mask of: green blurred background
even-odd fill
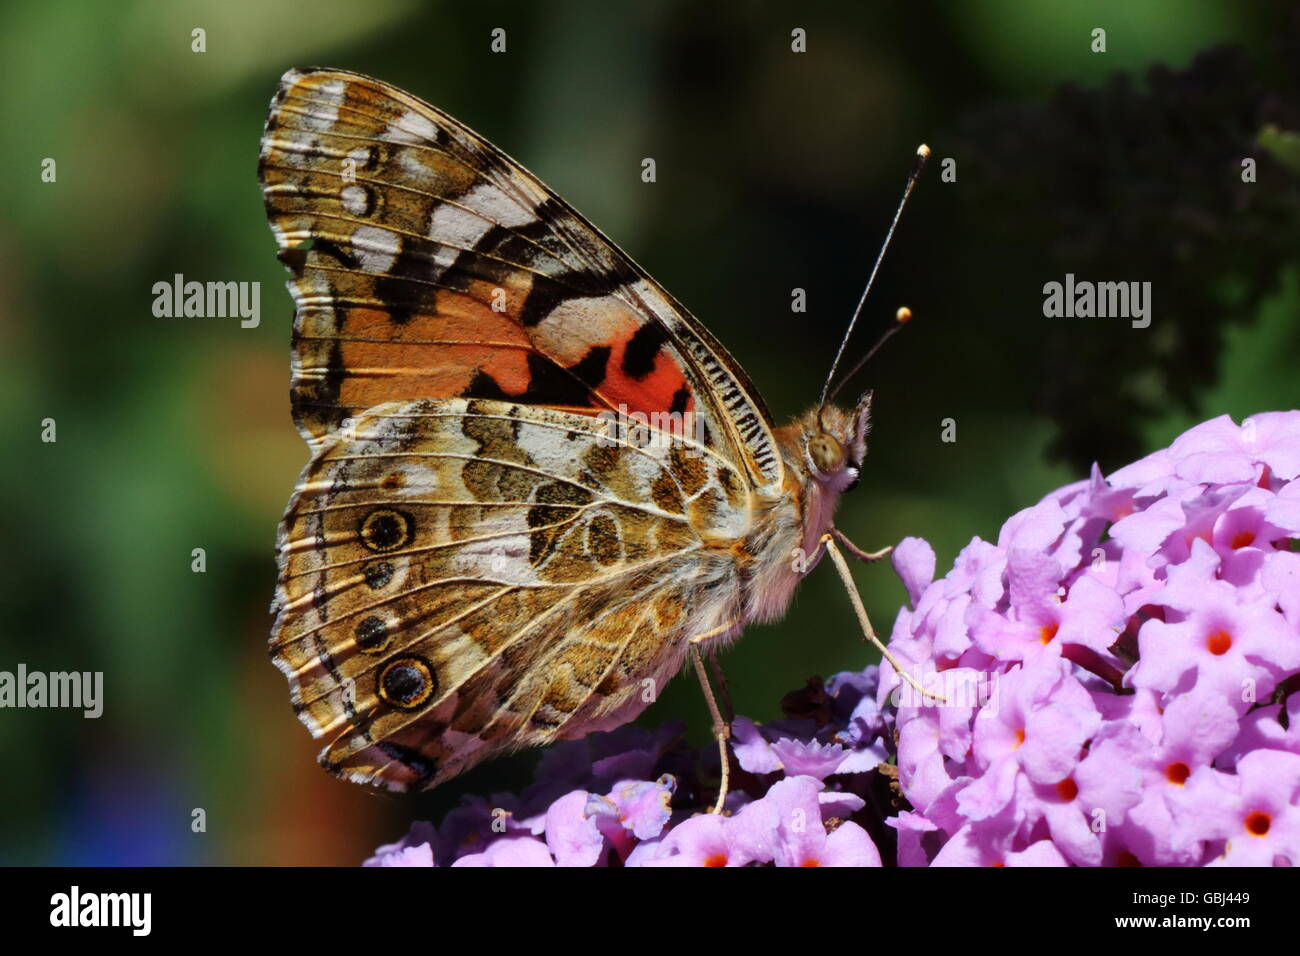
[[[1003,519],[1098,462],[1108,470],[1163,444],[1199,418],[1300,406],[1300,20],[1291,4],[1208,2],[689,3],[450,4],[403,1],[7,3],[0,39],[0,121],[7,132],[0,224],[0,529],[1,669],[103,670],[106,712],[96,721],[65,710],[0,710],[0,862],[354,864],[417,817],[438,817],[462,795],[515,787],[528,778],[535,754],[498,761],[419,799],[384,796],[326,777],[266,654],[275,527],[307,452],[288,418],[290,304],[255,180],[261,126],[279,75],[290,66],[335,66],[379,76],[447,110],[516,156],[614,238],[710,326],[749,371],[779,419],[813,403],[920,141],[935,153],[887,259],[850,358],[861,353],[903,302],[917,317],[862,377],[877,390],[872,450],[861,489],[845,501],[840,527],[871,549],[917,534],[935,545],[941,574],[970,536],[995,537]],[[811,675],[864,666],[874,656],[858,642],[848,602],[828,566],[807,580],[783,623],[754,629],[723,658],[739,713],[777,717],[779,697]],[[1082,278],[1153,282],[1153,324],[1141,331],[1118,319],[1044,319],[1041,286],[1069,272]],[[188,279],[262,283],[262,325],[242,330],[237,319],[156,319],[151,286],[180,272]],[[888,566],[857,570],[867,607],[885,633],[905,593]],[[642,721],[683,717],[701,741],[709,725],[697,686],[679,679]],[[807,289],[808,313],[790,314],[792,288]],[[507,29],[507,53],[489,51],[492,28]],[[658,182],[639,180],[644,156],[657,159]],[[43,158],[57,159],[57,183],[40,182]],[[207,573],[190,572],[194,547],[207,549]],[[57,443],[41,443],[42,419],[57,420]],[[1257,182],[1241,182],[1242,158],[1257,160]],[[207,52],[191,53],[192,28],[205,28]],[[791,52],[793,28],[807,30],[807,53]],[[1107,30],[1107,52],[1091,52],[1093,27]],[[957,442],[940,441],[942,419],[956,420]],[[192,809],[205,809],[207,832],[191,832]],[[956,159],[956,182],[940,180],[942,159]]]

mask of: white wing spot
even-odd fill
[[[354,215],[363,215],[368,207],[368,197],[366,191],[361,187],[354,185],[348,185],[341,191],[341,198],[342,204],[347,211]]]
[[[534,463],[545,470],[563,474],[570,470],[575,455],[573,443],[567,439],[565,431],[550,426],[536,425],[525,422],[517,422],[517,445],[528,454]]]
[[[365,271],[384,274],[390,270],[401,248],[400,238],[391,231],[371,226],[361,226],[353,234],[351,243]]]
[[[462,197],[460,201],[467,208],[506,228],[515,228],[537,221],[537,217],[533,210],[512,199],[496,186],[489,183],[483,183],[476,186]]]
[[[338,121],[338,108],[343,103],[346,85],[341,79],[334,79],[322,83],[316,86],[308,103],[308,110],[301,120],[302,127],[317,132],[326,131],[334,127]]]
[[[479,239],[489,231],[491,223],[472,213],[449,203],[441,203],[434,210],[430,218],[428,233],[429,238],[441,244],[435,255],[435,261],[439,266],[448,267],[454,262],[461,249],[472,249]]]
[[[614,341],[622,341],[637,329],[639,322],[623,302],[612,296],[564,299],[534,328],[533,339],[545,353],[567,365],[571,365],[583,359],[592,346]]]
[[[433,175],[433,171],[423,162],[421,155],[418,151],[401,150],[397,158],[399,165],[418,182],[424,180]]]
[[[417,112],[408,110],[400,117],[385,128],[383,137],[390,141],[417,144],[428,143],[437,139],[437,126],[427,117]]]

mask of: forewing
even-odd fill
[[[292,393],[296,422],[309,443],[320,445],[347,418],[382,402],[422,398],[479,397],[593,413],[603,409],[699,415],[702,442],[743,468],[755,487],[781,481],[769,417],[755,389],[717,341],[620,250],[519,164],[446,114],[387,84],[355,74],[331,70],[292,71],[284,75],[267,119],[260,167],[267,210],[296,304]]]

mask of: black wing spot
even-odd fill
[[[409,513],[397,509],[381,508],[372,511],[365,516],[358,530],[364,546],[373,552],[386,552],[395,550],[409,543],[414,535],[415,521]]]
[[[639,380],[650,374],[654,369],[656,359],[667,339],[667,330],[657,321],[647,321],[638,329],[627,343],[622,360],[622,371],[634,379]]]
[[[676,390],[673,396],[671,403],[670,412],[676,414],[684,414],[687,410],[688,405],[690,398],[690,393],[687,388],[683,387]]]
[[[602,384],[606,376],[608,363],[611,355],[611,348],[607,346],[593,346],[580,361],[567,370],[590,389],[596,389]]]
[[[376,279],[374,285],[375,298],[381,302],[395,324],[402,325],[407,324],[416,313],[435,314],[437,309],[435,290],[424,281],[409,281],[414,280],[427,280],[431,273],[430,264],[419,252],[403,249],[398,255],[386,274]]]
[[[331,257],[348,270],[357,270],[360,266],[359,260],[352,252],[331,239],[315,235],[312,240],[311,250],[319,254]]]
[[[362,620],[356,627],[354,634],[357,645],[364,653],[381,653],[389,642],[390,636],[387,626],[383,619],[375,615],[371,615]]]
[[[463,393],[461,397],[513,402],[528,405],[548,405],[578,407],[592,406],[592,398],[589,388],[576,377],[573,371],[563,369],[538,353],[527,353],[529,386],[522,394],[507,393],[491,375],[479,369]]]
[[[377,680],[377,694],[384,702],[400,710],[409,711],[418,709],[433,698],[437,693],[438,681],[435,673],[428,661],[418,656],[413,655],[398,658],[385,665]]]

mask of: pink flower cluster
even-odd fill
[[[733,784],[723,816],[704,813],[717,772],[716,750],[685,747],[677,726],[651,733],[631,727],[552,747],[543,755],[534,784],[521,794],[467,799],[437,826],[418,822],[400,842],[379,848],[367,865],[548,866],[882,865],[937,865],[1287,865],[1300,863],[1300,570],[1300,412],[1260,414],[1238,426],[1225,416],[1199,425],[1162,450],[1103,479],[1095,467],[1091,479],[1060,490],[1005,522],[996,544],[973,538],[946,577],[934,581],[935,555],[922,539],[904,539],[893,554],[911,600],[894,622],[890,651],[935,698],[917,693],[887,664],[817,682],[783,700],[787,718],[759,725],[741,716],[733,722]]]
[[[742,717],[736,723],[736,775],[724,815],[706,814],[707,796],[700,783],[702,766],[711,779],[719,772],[715,748],[696,750],[681,743],[681,726],[667,726],[652,734],[634,726],[556,745],[543,755],[536,782],[519,796],[468,797],[438,826],[418,822],[401,841],[380,847],[366,865],[372,866],[515,866],[880,866],[880,853],[865,829],[848,818],[866,808],[866,799],[825,780],[833,774],[875,770],[884,749],[858,749],[847,743],[817,743],[818,720],[800,717],[758,726]],[[822,704],[875,715],[875,668],[867,675],[842,675],[835,699],[817,693]],[[844,719],[832,716],[826,723],[845,724]],[[877,718],[872,737],[884,726]]]
[[[897,703],[895,725],[900,785],[912,808],[891,821],[899,833],[898,862],[903,865],[1288,865],[1300,863],[1300,694],[1300,584],[1300,412],[1260,414],[1238,426],[1225,416],[1200,424],[1165,449],[1116,472],[1063,488],[1005,522],[996,545],[974,538],[945,578],[932,582],[935,557],[926,542],[907,538],[893,556],[912,602],[896,619],[890,647],[903,666],[946,699],[939,705],[908,688],[886,664],[877,694]]]
[[[815,727],[795,721],[779,723],[793,736],[769,745],[753,723],[745,721],[742,726],[749,743],[745,756],[769,762],[785,748],[794,751],[795,762],[783,773],[745,779],[763,794],[756,798],[742,783],[731,791],[724,816],[703,813],[695,774],[701,754],[680,744],[680,727],[670,725],[654,735],[633,727],[557,745],[544,755],[535,784],[518,797],[498,794],[490,800],[467,798],[436,827],[418,822],[400,842],[380,847],[366,865],[379,866],[505,866],[741,866],[754,863],[784,866],[881,866],[880,854],[865,830],[846,818],[866,806],[862,798],[822,782],[838,766],[831,753],[842,762],[856,756],[838,744],[823,749],[797,740]],[[679,773],[655,773],[662,766],[675,766]]]

